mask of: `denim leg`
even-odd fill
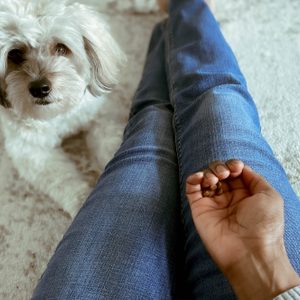
[[[186,268],[187,280],[194,298],[199,299],[235,299],[234,295],[229,284],[210,258],[195,230],[188,205],[185,196],[184,184],[187,176],[196,171],[206,168],[211,161],[235,158],[241,159],[266,178],[283,197],[285,204],[285,241],[289,258],[300,275],[300,240],[298,236],[300,229],[300,203],[290,185],[283,169],[275,157],[270,147],[262,136],[256,107],[247,89],[246,83],[234,55],[221,34],[218,24],[203,0],[176,0],[171,2],[166,43],[167,69],[170,93],[170,98],[174,108],[174,118],[175,134],[178,157],[184,227],[186,238],[185,250],[186,254]]]
[[[124,141],[112,160],[107,166],[97,185],[76,217],[57,248],[31,299],[85,299],[169,299],[178,293],[176,289],[181,258],[180,194],[178,184],[178,166],[174,143],[172,120],[173,112],[169,100],[165,75],[164,44],[162,25],[158,25],[154,31],[142,80],[134,98],[130,119],[124,133]]]

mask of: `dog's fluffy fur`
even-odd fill
[[[74,216],[90,191],[89,185],[84,181],[74,165],[67,157],[60,147],[63,138],[80,130],[90,128],[89,147],[96,153],[100,167],[106,163],[106,157],[102,157],[102,140],[108,136],[116,148],[120,141],[121,130],[105,112],[110,105],[106,95],[116,83],[119,67],[124,57],[117,44],[112,37],[102,17],[82,4],[68,4],[63,1],[33,0],[0,0],[0,118],[6,149],[19,174],[35,187],[60,203],[65,211]],[[51,92],[43,98],[36,98],[29,92],[30,83],[46,78],[51,84]],[[97,117],[101,111],[101,118]]]

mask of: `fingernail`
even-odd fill
[[[209,179],[213,177],[215,176],[211,173],[205,173],[204,177],[205,176],[208,180]]]
[[[222,165],[218,165],[216,168],[216,170],[218,173],[222,173],[228,170]]]

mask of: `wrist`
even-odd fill
[[[253,299],[257,300],[264,299],[272,299],[278,295],[296,286],[300,285],[300,278],[293,268],[287,256],[283,243],[282,246],[276,247],[272,247],[266,250],[253,253],[249,253],[242,258],[236,265],[231,267],[225,274],[232,285],[239,299]]]

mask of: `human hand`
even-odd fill
[[[191,209],[196,228],[209,251],[221,269],[225,270],[231,267],[233,264],[250,251],[256,251],[282,242],[284,221],[283,214],[283,202],[279,194],[260,176],[252,170],[241,161],[236,160],[232,160],[225,163],[217,161],[212,163],[207,170],[189,176],[186,182],[186,193]],[[209,197],[204,197],[203,192],[204,188],[216,185],[218,181],[222,181],[222,187],[223,193],[219,195],[213,194]]]
[[[284,226],[283,201],[280,195],[268,184],[266,180],[241,161],[237,160],[230,160],[225,163],[218,161],[212,163],[207,170],[193,174],[186,179],[186,193],[191,209],[193,219],[197,230],[211,256],[233,285],[237,293],[242,296],[240,290],[242,285],[245,293],[245,286],[241,279],[249,285],[249,275],[253,272],[253,276],[259,277],[258,272],[265,280],[274,270],[268,270],[269,266],[287,270],[285,276],[294,282],[299,284],[299,279],[289,262],[285,251],[283,238]],[[223,192],[219,195],[215,192],[208,193],[203,191],[207,188],[215,189],[220,180]],[[287,289],[286,284],[280,280],[280,287],[276,286],[275,291],[271,291],[273,295]],[[255,288],[259,287],[256,281]],[[243,278],[248,276],[247,280]]]

